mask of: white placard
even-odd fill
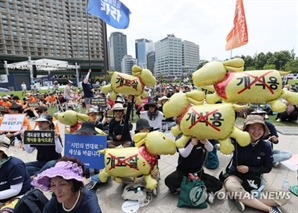
[[[127,201],[126,201],[122,204],[122,208],[123,212],[127,213],[131,213],[135,212],[139,209],[139,205],[138,201],[134,201],[129,200]]]
[[[24,114],[5,114],[2,121],[0,128],[0,131],[3,132],[17,132],[21,130],[23,126],[24,119],[26,115]]]

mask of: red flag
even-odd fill
[[[248,40],[248,34],[246,21],[244,8],[242,0],[236,0],[236,6],[234,20],[234,26],[233,28],[228,35],[226,39],[227,43],[225,48],[226,50],[230,50],[244,45],[247,44]]]

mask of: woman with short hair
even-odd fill
[[[54,196],[49,201],[44,208],[43,213],[62,213],[66,212],[77,213],[88,212],[97,213],[101,213],[101,211],[96,194],[84,188],[84,177],[83,179],[84,164],[77,159],[72,157],[65,156],[57,161],[55,166],[44,171],[32,180],[32,185],[41,189],[44,191],[52,191]]]

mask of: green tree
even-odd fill
[[[197,70],[204,66],[205,64],[209,62],[209,60],[208,62],[207,60],[202,62],[197,66]]]
[[[289,61],[293,60],[290,51],[286,50],[282,51],[276,52],[274,54],[275,60],[274,65],[275,63],[275,69],[278,70],[284,70],[284,65],[288,63]]]
[[[298,73],[298,57],[297,59],[287,62],[284,67],[286,71],[292,71],[292,73]]]
[[[275,65],[273,64],[267,64],[263,67],[265,70],[274,69],[275,69]]]

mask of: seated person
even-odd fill
[[[84,188],[84,177],[83,179],[84,164],[77,159],[72,157],[67,157],[65,156],[57,161],[55,166],[44,171],[32,180],[32,185],[46,191],[52,190],[53,196],[44,208],[43,213],[65,212],[78,213],[86,212],[87,213],[101,213],[101,211],[96,194]]]
[[[58,132],[55,131],[55,144],[53,145],[38,145],[34,146],[34,145],[23,144],[23,146],[27,153],[32,153],[36,148],[37,152],[37,158],[36,156],[37,161],[29,162],[25,164],[30,176],[36,175],[48,168],[54,166],[57,160],[57,159],[61,158],[62,148],[62,142]],[[48,114],[44,114],[34,121],[38,122],[38,126],[39,130],[55,130],[55,128],[52,120],[52,116]]]
[[[199,140],[195,137],[192,137],[185,146],[184,148],[179,148],[178,151],[179,152],[178,165],[175,171],[167,176],[165,179],[165,184],[169,189],[171,193],[176,194],[180,193],[180,186],[184,176],[188,176],[189,173],[195,173],[205,184],[207,191],[208,195],[207,199],[209,203],[213,203],[214,198],[212,193],[214,193],[222,188],[222,184],[220,180],[211,175],[204,172],[203,167],[205,156],[205,151],[213,151],[213,146],[208,140],[204,139]]]
[[[265,116],[267,115],[266,111],[260,110],[261,109],[257,109],[250,114],[255,115],[259,115],[263,118],[265,123],[269,130],[269,134],[263,137],[264,140],[268,141],[271,145],[273,156],[273,167],[277,167],[278,166],[280,162],[290,159],[292,157],[292,153],[290,151],[284,150],[274,150],[273,148],[273,144],[278,144],[279,140],[279,137],[276,129],[273,123],[269,122],[265,120]]]
[[[47,106],[52,107],[56,106],[57,102],[57,100],[55,94],[52,92],[50,92],[48,98],[47,96],[46,104]]]
[[[40,106],[36,108],[35,107],[36,113],[37,111],[38,117],[39,117],[45,114],[47,115],[49,114],[48,109],[48,107],[44,106]],[[52,117],[52,121],[55,127],[55,132],[56,130],[59,134],[60,133],[58,120],[56,118]],[[36,130],[39,130],[38,123],[39,122],[35,122],[34,128],[32,129]]]
[[[132,96],[128,96],[128,99],[127,110],[125,114],[125,109],[121,103],[116,103],[112,109],[110,110],[113,112],[114,118],[111,119],[109,126],[109,136],[110,140],[108,140],[108,146],[109,148],[113,148],[117,147],[121,145],[124,147],[129,147],[132,140],[131,138],[130,131],[130,121],[129,123],[132,106]]]
[[[298,123],[298,105],[293,105],[287,102],[285,103],[287,106],[286,111],[279,113],[278,114],[276,118],[276,121],[287,121],[291,122],[293,121],[297,123]]]
[[[248,146],[242,147],[236,142],[234,143],[235,149],[233,156],[233,160],[229,172],[231,175],[225,179],[224,184],[226,191],[233,193],[233,197],[235,200],[238,211],[244,211],[246,205],[259,210],[267,212],[281,213],[281,211],[278,207],[287,203],[290,196],[282,197],[278,195],[283,191],[265,183],[265,187],[261,193],[263,194],[270,193],[270,199],[256,198],[249,193],[253,189],[258,189],[260,185],[264,182],[262,175],[271,171],[273,162],[272,151],[269,143],[263,140],[263,137],[269,134],[269,130],[261,116],[257,115],[248,115],[244,123],[243,130],[248,132],[251,138],[251,142]],[[256,187],[257,182],[261,183]]]
[[[96,191],[99,186],[99,183],[101,183],[98,176],[99,170],[97,169],[85,169],[84,173],[86,178],[89,178],[90,176],[90,182],[86,184],[86,188],[93,191]],[[95,130],[95,126],[93,122],[91,121],[85,121],[87,122],[83,122],[81,128],[75,132],[77,133],[75,134],[86,135],[96,135],[99,133]],[[92,109],[91,107],[89,110]]]
[[[11,132],[5,133],[5,136],[10,139],[11,143],[11,145],[14,145],[14,141],[16,137],[17,139],[20,140],[21,140],[21,133],[25,130],[31,130],[31,126],[29,121],[27,117],[25,117],[22,126],[22,130],[15,132]],[[22,106],[18,104],[15,103],[11,105],[9,109],[9,114],[22,114],[23,110]],[[3,118],[1,116],[0,121],[0,126]]]
[[[31,180],[28,172],[23,161],[13,156],[13,154],[9,151],[10,141],[7,137],[1,135],[0,138],[0,197],[0,212],[11,213],[19,199],[15,197],[24,194],[32,188],[31,184]]]
[[[154,130],[158,130],[157,129],[161,131],[162,129],[162,121],[164,118],[164,116],[162,112],[158,110],[157,109],[157,104],[154,102],[150,102],[144,105],[144,110],[146,111],[140,112],[140,118],[142,118],[148,120],[150,126],[154,128]]]

